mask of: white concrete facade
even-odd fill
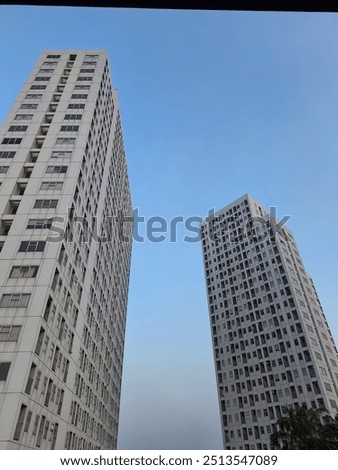
[[[1,127],[0,138],[0,264],[0,449],[116,449],[132,238],[132,223],[118,224],[114,217],[122,213],[132,218],[132,207],[117,97],[111,83],[107,54],[103,51],[71,50],[43,51]],[[84,217],[88,223],[89,233],[84,223],[77,217]],[[94,231],[107,237],[99,241]]]
[[[202,225],[202,241],[206,283],[223,438],[225,449],[270,449],[270,435],[276,428],[276,422],[287,406],[305,403],[310,407],[325,407],[332,417],[338,412],[338,353],[311,278],[306,272],[292,235],[285,226],[278,226],[274,217],[249,195],[245,195],[206,220]]]

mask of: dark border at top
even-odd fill
[[[58,0],[44,1],[4,0],[6,1],[0,1],[0,5],[54,6],[89,7],[125,8],[160,9],[183,10],[219,10],[242,11],[270,11],[293,12],[338,12],[338,4],[337,0],[240,0],[178,0],[112,0],[108,1],[100,0],[84,0],[80,1],[70,0],[56,1]]]

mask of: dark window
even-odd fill
[[[79,130],[79,126],[74,126],[70,125],[68,126],[61,126],[61,127],[60,131],[69,132],[74,132]]]
[[[30,88],[30,89],[35,90],[41,90],[46,89],[46,85],[32,85]]]
[[[31,120],[33,116],[33,114],[16,114],[15,119],[13,119],[18,121],[21,120]]]
[[[70,145],[74,144],[76,139],[73,137],[60,137],[62,138],[57,138],[56,143],[58,145]]]
[[[42,219],[30,219],[28,220],[27,229],[47,229],[51,228],[53,220],[52,218],[46,218]]]
[[[15,151],[14,151],[0,151],[0,158],[4,158],[6,159],[11,158],[9,159],[14,158],[14,157],[16,153]]]
[[[10,132],[23,132],[27,130],[28,128],[28,126],[24,126],[14,125],[12,126],[10,126],[9,129]]]
[[[20,144],[22,140],[22,138],[4,138],[2,142],[2,144]]]
[[[66,114],[64,118],[66,120],[81,120],[82,118],[82,114]]]
[[[4,362],[0,363],[0,381],[6,381],[10,365],[10,362]]]
[[[66,166],[48,166],[46,170],[46,173],[61,174],[61,173],[65,174],[67,171],[68,167]]]
[[[42,98],[43,95],[41,94],[34,93],[30,93],[25,96],[25,99],[34,99],[38,100]]]
[[[308,368],[309,374],[311,378],[315,377],[316,375],[314,368],[311,364],[309,367],[308,365]]]
[[[56,199],[38,199],[35,201],[34,208],[45,208],[43,209],[56,208],[57,206],[58,200]]]
[[[90,89],[90,85],[86,85],[80,84],[82,85],[76,85],[74,86],[74,90],[80,90],[80,89],[84,90],[88,90]]]
[[[71,103],[68,105],[68,109],[84,109],[85,105],[84,103]]]
[[[15,440],[20,440],[22,430],[26,413],[27,409],[27,406],[23,404],[22,403],[20,410],[16,426],[13,438]]]
[[[86,99],[88,98],[88,94],[72,94],[71,97],[71,99]]]
[[[23,241],[20,243],[19,252],[43,252],[45,247],[46,243],[45,241]]]

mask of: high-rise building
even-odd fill
[[[270,434],[277,429],[276,423],[288,406],[300,406],[303,402],[309,407],[324,407],[332,417],[338,411],[338,354],[311,277],[306,272],[291,232],[249,195],[245,195],[204,221],[201,228],[206,282],[223,439],[225,449],[270,449]]]
[[[55,50],[43,52],[1,127],[0,138],[0,247],[0,449],[116,449],[132,236],[132,207],[117,97],[111,83],[107,54],[102,51],[72,50]]]

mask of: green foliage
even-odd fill
[[[296,408],[292,407],[287,408],[286,415],[280,418],[277,423],[278,430],[271,434],[270,439],[271,449],[296,450],[338,450],[338,414],[334,419],[327,415],[327,411],[322,408],[312,409],[303,404],[302,406]]]

